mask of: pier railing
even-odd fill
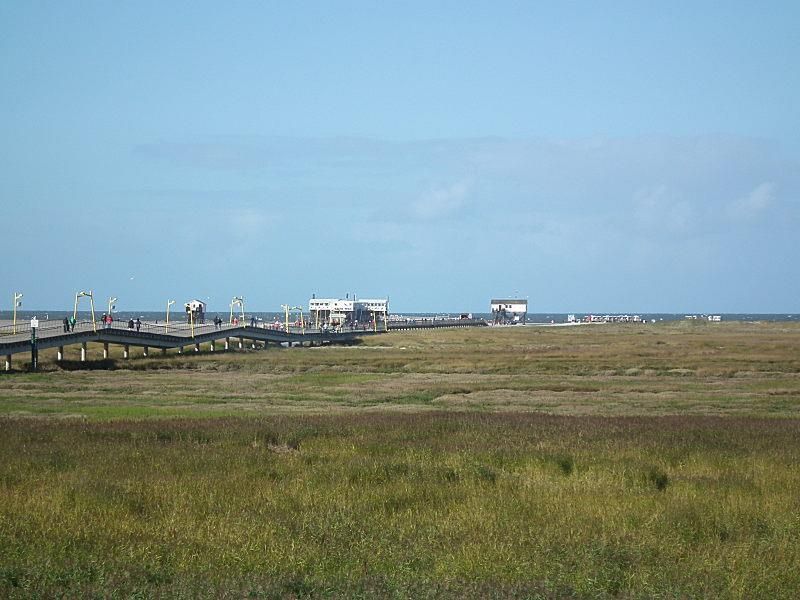
[[[16,325],[11,324],[0,326],[0,338],[11,336],[17,336],[25,334],[30,337],[31,324],[30,326],[30,320],[27,319],[18,321]],[[40,335],[45,333],[60,332],[66,333],[65,326],[61,320],[47,320],[41,319],[39,322],[38,330]],[[75,322],[74,331],[85,331],[92,328],[92,324],[91,320],[83,320]]]
[[[246,321],[235,324],[224,322],[218,325],[211,321],[192,324],[182,320],[167,322],[140,321],[123,319],[113,320],[110,324],[104,323],[99,319],[93,324],[91,320],[81,320],[67,330],[61,319],[39,320],[38,337],[47,337],[63,334],[107,330],[138,332],[186,337],[197,336],[219,330],[229,330],[251,329],[271,331],[295,335],[304,334],[368,333],[374,331],[381,332],[388,330],[486,325],[485,321],[473,319],[433,318],[390,319],[388,327],[382,321],[376,326],[372,323],[363,323],[351,326],[327,326],[315,327],[312,323],[302,326],[298,323],[289,324],[288,333],[284,322]],[[21,341],[30,337],[30,321],[26,319],[17,322],[16,326],[9,324],[0,326],[0,340],[11,341]]]
[[[93,324],[91,320],[86,319],[78,321],[67,329],[61,319],[39,320],[38,335],[41,337],[72,333],[107,330],[124,331],[191,337],[219,330],[248,329],[265,330],[296,335],[300,334],[372,332],[375,328],[372,324],[362,324],[355,326],[334,326],[316,327],[312,324],[301,325],[297,323],[291,323],[287,329],[285,323],[259,321],[254,323],[248,320],[234,324],[225,321],[218,325],[211,321],[193,324],[183,321],[159,322],[123,319],[113,320],[110,324],[104,323],[99,319]],[[10,324],[0,326],[0,340],[12,341],[9,337],[19,341],[30,337],[30,319],[19,320],[16,325]],[[385,331],[385,325],[379,324],[376,330]]]

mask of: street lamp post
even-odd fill
[[[108,297],[108,310],[107,314],[109,318],[109,323],[106,327],[111,328],[111,322],[113,322],[112,314],[115,307],[115,302],[119,299],[115,297]]]
[[[170,308],[175,302],[175,300],[168,300],[166,308],[166,316],[165,333],[169,332],[168,331],[169,325],[169,320]]]
[[[17,308],[22,306],[21,300],[23,297],[23,293],[19,292],[14,293],[13,316],[13,333],[16,334],[16,324]]]
[[[84,297],[88,297],[90,300],[90,304],[92,321],[93,329],[96,334],[97,331],[95,317],[93,298],[93,292],[90,290],[89,292],[83,291],[76,293],[74,306],[73,319],[77,321],[77,314],[78,304],[79,298]]]
[[[286,304],[282,304],[281,307],[284,309],[285,313],[285,332],[288,333],[289,331],[289,317],[290,305]]]
[[[301,330],[301,331],[304,336],[305,330],[305,325],[303,313],[303,307],[301,306],[296,306],[292,308],[299,311],[300,318]]]
[[[234,306],[240,306],[241,312],[242,323],[244,324],[245,315],[244,314],[244,302],[243,297],[240,296],[232,298],[230,305],[230,311],[229,324],[233,324],[233,310]]]
[[[289,334],[289,317],[290,311],[298,310],[300,316],[301,330],[304,334],[305,324],[304,325],[303,311],[303,306],[293,306],[285,304],[281,305],[285,312],[285,332]]]

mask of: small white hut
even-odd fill
[[[193,317],[194,322],[202,324],[205,320],[206,308],[206,303],[196,299],[195,299],[185,303],[185,310],[188,322]]]

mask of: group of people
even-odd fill
[[[76,318],[73,316],[65,316],[62,322],[63,326],[63,332],[69,332],[74,331],[76,323]]]
[[[104,329],[111,329],[113,324],[113,318],[111,314],[104,313],[101,318],[101,322]],[[138,332],[140,330],[142,323],[139,317],[135,321],[131,318],[128,322],[128,329],[132,330],[134,329]],[[74,322],[72,326],[74,329]],[[65,321],[67,320],[65,317]]]

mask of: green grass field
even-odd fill
[[[688,324],[424,331],[387,334],[353,347],[301,348],[115,360],[110,370],[61,370],[43,355],[44,373],[0,375],[0,597],[336,597],[795,598],[800,584],[800,329],[794,324]]]

